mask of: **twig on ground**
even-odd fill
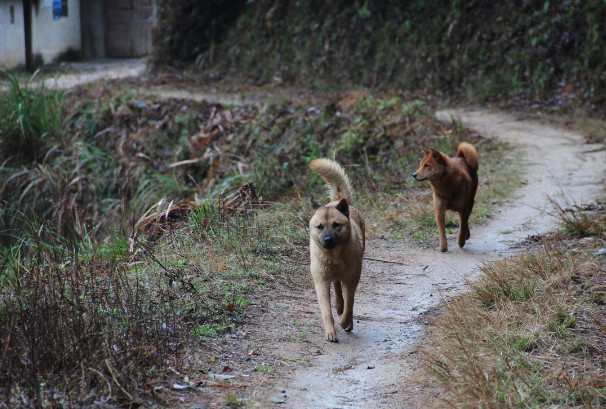
[[[112,394],[111,381],[110,383],[106,376],[104,376],[101,372],[94,368],[90,367],[88,369],[96,374],[103,380],[107,383],[108,392],[108,396],[112,396]]]
[[[105,359],[105,363],[107,368],[111,375],[114,382],[120,389],[129,399],[131,402],[135,402],[135,401],[132,395],[124,388],[122,386],[119,382],[116,375],[114,370],[111,366],[108,359]]]
[[[367,257],[362,258],[365,260],[379,262],[391,264],[395,264],[400,265],[407,266],[408,264],[402,262],[387,260],[368,257]]]

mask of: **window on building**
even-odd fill
[[[10,20],[10,24],[15,24],[15,8],[12,4],[9,9]]]
[[[61,16],[64,17],[68,17],[69,13],[68,12],[68,0],[61,0],[61,7],[62,11]]]

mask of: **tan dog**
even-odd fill
[[[440,236],[440,248],[442,252],[446,252],[448,248],[445,231],[445,214],[446,210],[458,211],[460,218],[460,226],[458,236],[458,244],[461,249],[470,238],[470,233],[468,221],[472,211],[478,184],[478,154],[474,146],[468,143],[460,143],[457,148],[456,157],[452,158],[434,149],[426,150],[418,169],[412,176],[418,181],[429,180],[433,191],[433,200],[435,216]]]
[[[346,331],[353,330],[353,316],[354,296],[361,274],[363,254],[365,247],[365,229],[364,222],[358,211],[350,206],[352,199],[352,188],[343,168],[337,163],[328,159],[315,159],[310,164],[310,168],[322,177],[329,187],[331,202],[317,209],[310,221],[310,240],[311,272],[321,311],[327,341],[337,342],[337,338],[331,309],[330,286],[334,283],[337,313],[341,316],[340,325]]]

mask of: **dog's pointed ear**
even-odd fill
[[[347,217],[349,217],[349,206],[346,199],[341,199],[337,205],[336,208],[338,210]]]
[[[431,153],[433,158],[439,163],[441,164],[445,164],[446,162],[442,153],[434,149],[431,149]]]
[[[318,202],[317,203],[313,197],[310,197],[310,203],[313,210],[316,210],[321,207],[321,206]]]

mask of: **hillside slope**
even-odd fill
[[[326,82],[415,89],[432,87],[447,91],[474,93],[481,97],[512,95],[544,99],[555,95],[575,96],[596,103],[604,100],[606,88],[606,30],[602,23],[606,17],[606,2],[595,0],[529,0],[495,3],[476,0],[465,2],[459,0],[373,1],[288,1],[260,0],[248,3],[215,1],[212,8],[195,7],[191,1],[179,2],[165,0],[165,6],[161,8],[156,57],[161,62],[196,62],[199,69],[212,77],[243,77],[262,82],[278,79],[319,86]],[[179,15],[186,16],[186,31]]]

